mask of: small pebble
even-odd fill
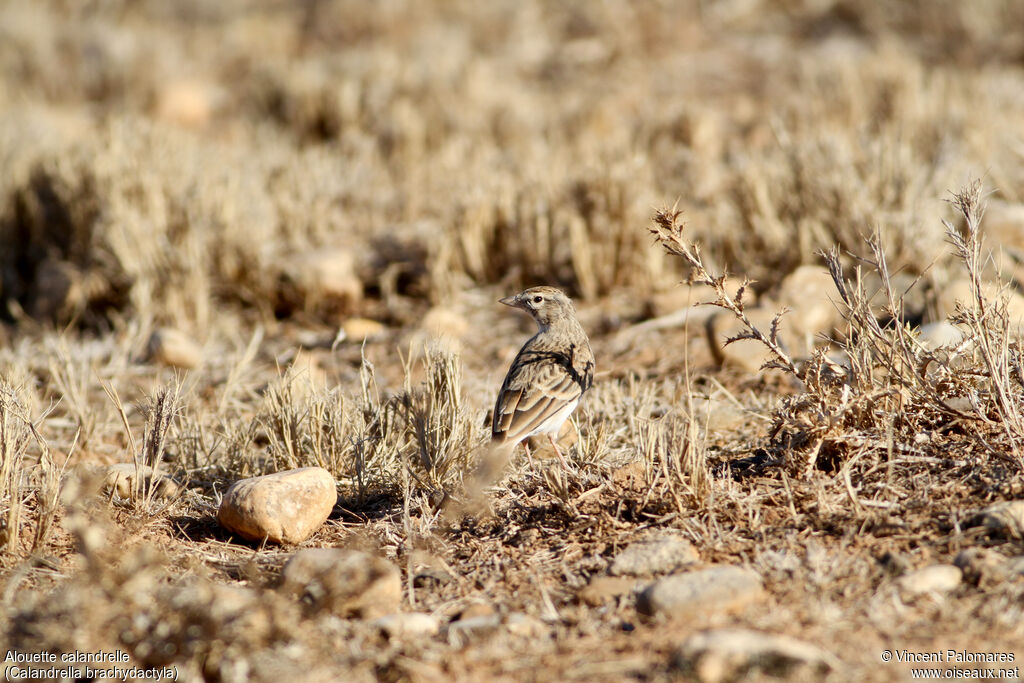
[[[390,615],[394,617],[414,617],[414,615],[395,615],[400,608],[402,593],[401,574],[397,567],[386,560],[364,552],[338,548],[307,548],[295,552],[282,569],[280,591],[299,598],[312,610],[322,610],[343,618],[356,617],[372,619]],[[397,630],[407,626],[412,629],[423,628],[425,622],[400,620],[387,622]]]

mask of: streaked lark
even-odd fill
[[[539,332],[525,343],[512,363],[497,398],[492,421],[492,442],[513,447],[533,435],[546,434],[563,466],[567,464],[554,438],[566,420],[577,406],[584,392],[593,384],[594,357],[586,334],[576,317],[575,309],[569,297],[556,288],[541,286],[528,289],[514,296],[501,299],[501,303],[523,310],[530,314],[539,326]]]

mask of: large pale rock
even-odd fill
[[[746,333],[748,329],[731,312],[723,311],[712,316],[706,323],[706,330],[710,353],[718,364],[740,368],[755,375],[772,356],[767,347],[758,341],[751,339],[742,339],[727,345],[727,340]],[[748,318],[755,327],[764,333],[766,337],[770,336],[771,325],[777,311],[766,308],[753,308],[745,311]],[[799,346],[787,331],[787,316],[783,316],[780,323],[779,340],[784,349],[792,355]]]
[[[981,229],[987,241],[994,246],[1002,246],[1024,255],[1024,203],[1005,201],[991,198],[986,204],[983,218],[981,224]]]
[[[699,557],[688,540],[675,536],[663,535],[633,542],[615,556],[609,571],[614,576],[647,576],[671,572],[685,565],[699,561]]]
[[[764,591],[760,577],[752,571],[735,566],[721,566],[685,573],[671,575],[655,582],[642,591],[638,597],[637,606],[640,612],[648,615],[689,616],[734,612],[764,598]]]
[[[922,326],[919,333],[918,340],[926,350],[932,351],[940,347],[949,346],[955,346],[964,340],[964,334],[962,330],[948,321],[944,320],[937,322],[929,323]]]
[[[927,567],[914,571],[901,577],[898,582],[900,588],[906,595],[917,595],[931,593],[944,593],[952,590],[959,586],[962,580],[962,571],[958,566],[942,564]]]
[[[1005,299],[1011,332],[1019,335],[1024,327],[1024,296],[1013,289],[993,282],[984,282],[981,287],[982,294],[987,301],[993,302]],[[974,298],[970,282],[965,276],[947,284],[940,291],[938,296],[937,305],[939,316],[948,317],[955,313],[957,301],[961,303],[968,311],[974,304]]]
[[[104,478],[104,489],[122,498],[135,498],[139,496],[145,496],[150,489],[155,497],[166,498],[173,497],[179,493],[180,487],[173,479],[161,472],[154,472],[152,467],[144,465],[137,466],[133,463],[119,463],[107,466]]]
[[[155,330],[150,337],[147,346],[149,358],[167,366],[185,369],[193,369],[202,362],[202,349],[195,341],[182,331],[166,327]]]
[[[297,551],[282,568],[280,589],[286,594],[301,598],[308,606],[316,610],[323,610],[340,617],[355,617],[373,619],[394,613],[399,609],[402,595],[401,576],[398,568],[384,559],[359,551],[335,548],[310,548]],[[386,624],[397,633],[404,627],[411,630],[422,629],[422,624],[399,624],[393,620]]]
[[[218,521],[227,529],[247,539],[260,541],[264,539],[277,543],[299,543],[307,538],[327,520],[337,500],[335,482],[329,471],[318,467],[306,467],[237,481],[228,488],[222,500],[218,513]]]
[[[777,296],[778,306],[791,309],[783,319],[793,337],[799,343],[795,353],[801,356],[809,356],[821,335],[831,334],[836,326],[842,322],[841,308],[834,302],[840,299],[832,279],[826,268],[819,266],[805,265],[799,267],[784,278]]]
[[[809,680],[817,679],[838,666],[838,660],[831,654],[809,643],[786,636],[743,629],[722,629],[698,633],[688,638],[677,650],[674,657],[676,666],[695,675],[701,683],[716,683],[720,681],[740,679],[755,673],[766,674],[773,677],[792,676]]]

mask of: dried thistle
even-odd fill
[[[780,311],[773,319],[767,334],[756,327],[745,313],[743,296],[751,282],[745,279],[733,294],[726,287],[727,273],[715,276],[708,271],[702,259],[699,244],[690,241],[684,237],[685,223],[679,219],[683,213],[674,206],[669,210],[660,210],[656,212],[651,230],[658,242],[671,254],[679,256],[692,268],[691,282],[708,286],[714,290],[716,298],[700,304],[716,306],[729,311],[744,325],[746,331],[726,340],[726,345],[744,339],[756,340],[771,351],[772,358],[764,364],[763,369],[779,369],[799,377],[800,371],[778,338],[780,320],[787,310]]]

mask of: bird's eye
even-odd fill
[[[537,304],[541,303],[543,300],[542,296],[538,295],[533,298],[533,302]]]

